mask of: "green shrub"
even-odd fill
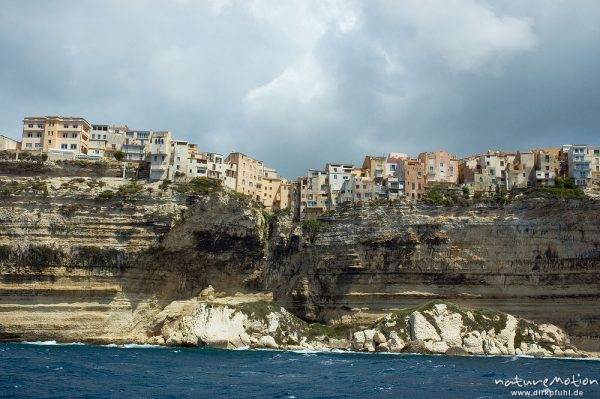
[[[159,189],[164,190],[166,190],[172,183],[172,181],[168,179],[164,179],[159,186]]]
[[[118,161],[122,161],[125,157],[125,153],[122,151],[118,150],[113,152],[113,157]]]
[[[321,231],[323,226],[321,221],[315,220],[304,220],[302,223],[302,230],[304,235],[306,235],[311,243],[315,243],[314,242],[317,236]]]
[[[188,182],[183,184],[179,184],[173,188],[176,191],[182,193],[207,194],[218,191],[222,190],[222,181],[218,179],[215,179],[203,177],[197,177],[192,179]]]
[[[98,195],[96,198],[97,200],[102,201],[106,201],[110,200],[115,196],[115,192],[111,190],[105,190],[98,194]]]
[[[458,201],[458,195],[454,191],[442,188],[443,187],[435,186],[434,187],[427,189],[423,196],[423,202],[433,205],[454,206]]]
[[[136,194],[144,189],[143,185],[137,183],[137,182],[133,182],[131,183],[119,186],[117,190],[117,195],[122,195],[120,196]]]

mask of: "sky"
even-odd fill
[[[534,147],[556,147],[566,143],[600,143],[600,1],[538,1],[430,0],[366,1],[316,0],[115,1],[1,0],[0,11],[0,134],[20,138],[24,116],[53,115],[83,116],[91,123],[126,125],[133,129],[172,130],[174,137],[198,143],[201,150],[225,153],[239,151],[261,160],[289,178],[304,174],[308,168],[323,168],[326,162],[353,162],[360,165],[364,156],[403,152],[416,156],[419,152],[444,149],[461,157],[490,150],[522,150]]]

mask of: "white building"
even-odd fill
[[[152,132],[148,151],[148,159],[150,163],[150,180],[162,180],[168,177],[169,166],[172,149],[171,143],[172,139],[171,131],[163,131],[161,132]]]
[[[568,152],[568,163],[569,177],[573,178],[577,186],[584,188],[590,184],[590,180],[592,176],[591,171],[591,157],[589,153],[587,145],[581,144],[573,144]]]

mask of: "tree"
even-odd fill
[[[118,150],[113,153],[114,158],[118,161],[122,161],[125,157],[125,153],[122,151]]]

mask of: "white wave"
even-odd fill
[[[64,343],[56,343],[58,342],[54,340],[51,340],[47,341],[23,341],[20,343],[30,345],[51,346],[63,346],[80,345],[84,345],[86,344],[80,342]]]
[[[101,346],[112,348],[118,348],[133,349],[154,348],[163,348],[165,347],[160,345],[144,344],[140,344],[130,343],[128,344],[111,344],[103,345]]]

